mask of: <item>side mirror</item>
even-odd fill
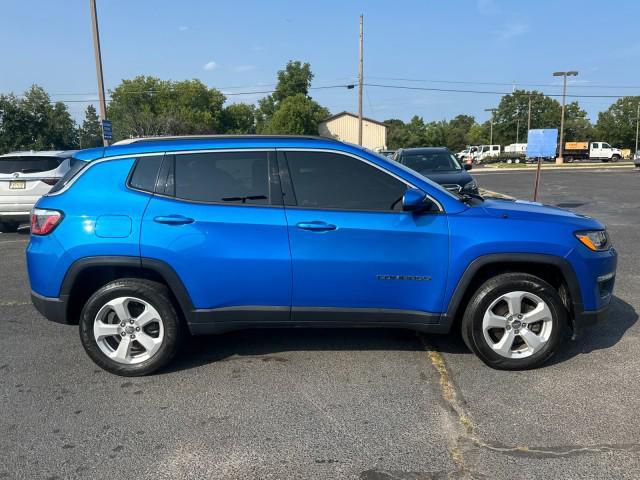
[[[430,209],[430,202],[426,194],[418,189],[410,188],[405,191],[402,200],[402,207],[403,211],[418,212]]]
[[[465,162],[463,166],[464,169],[467,170],[467,171],[472,169],[473,168],[473,164],[471,163],[467,163]]]

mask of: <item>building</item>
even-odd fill
[[[358,143],[358,127],[359,121],[357,115],[349,112],[344,111],[326,119],[319,124],[319,134],[325,137],[334,138],[343,141],[356,144]],[[387,125],[379,121],[363,117],[363,125],[362,146],[371,150],[386,150],[387,140]]]

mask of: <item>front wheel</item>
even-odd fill
[[[80,338],[86,352],[97,365],[112,373],[123,376],[140,376],[149,374],[166,365],[175,355],[181,331],[180,320],[171,300],[167,287],[159,283],[147,280],[130,278],[113,281],[101,288],[90,297],[82,310],[80,322]]]
[[[467,307],[462,320],[462,333],[465,343],[484,363],[493,368],[507,370],[521,370],[534,368],[540,366],[554,354],[563,340],[567,324],[567,311],[557,291],[545,281],[533,275],[521,273],[508,273],[499,275],[488,280],[475,292]]]

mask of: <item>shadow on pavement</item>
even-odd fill
[[[233,357],[245,357],[262,356],[264,361],[276,360],[287,361],[276,354],[291,351],[422,351],[426,349],[415,331],[400,329],[309,328],[275,328],[271,329],[253,329],[230,332],[218,335],[194,337],[187,341],[185,347],[179,355],[162,373],[167,373],[192,368],[219,361],[225,361]],[[585,330],[582,335],[573,341],[567,340],[558,352],[545,366],[560,363],[580,354],[587,354],[593,351],[612,347],[618,343],[628,329],[638,321],[638,315],[632,306],[615,296],[606,320]],[[453,331],[447,335],[424,335],[425,339],[436,351],[453,354],[471,354],[457,332]]]
[[[585,329],[575,340],[565,342],[564,347],[545,365],[550,365],[557,364],[581,354],[588,354],[594,351],[611,348],[617,344],[622,338],[628,329],[632,327],[638,320],[639,317],[633,306],[627,303],[618,297],[613,296],[608,314],[604,320],[592,326]]]
[[[287,361],[276,354],[292,351],[423,351],[424,347],[414,331],[402,329],[315,328],[271,328],[241,330],[217,335],[193,337],[187,341],[181,353],[167,368],[163,369],[163,373],[193,368],[218,361],[225,361],[233,357],[246,357],[261,356],[264,361],[277,360]]]

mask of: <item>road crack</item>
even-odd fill
[[[640,443],[577,445],[566,445],[549,447],[545,446],[511,445],[488,441],[481,438],[471,417],[459,399],[456,387],[452,381],[443,356],[431,347],[423,336],[419,335],[421,341],[432,366],[438,374],[442,398],[453,416],[453,420],[456,425],[457,435],[451,442],[452,446],[450,452],[457,471],[452,474],[465,478],[477,478],[482,475],[472,471],[466,461],[465,453],[473,449],[480,449],[514,457],[535,458],[565,458],[579,455],[618,452],[640,452]]]

